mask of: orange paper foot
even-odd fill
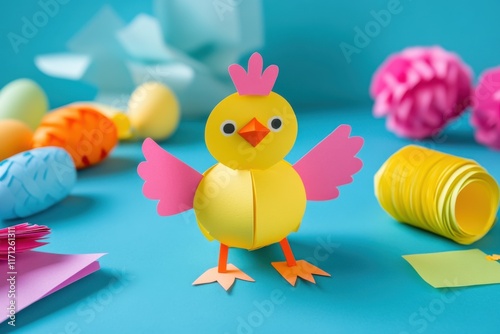
[[[254,280],[235,266],[231,264],[227,264],[227,268],[226,272],[218,272],[218,267],[216,267],[209,269],[193,282],[193,285],[198,285],[203,284],[212,283],[217,281],[226,291],[229,290],[234,283],[236,278],[237,279],[254,282]]]
[[[271,263],[274,268],[293,286],[295,286],[298,277],[299,277],[312,283],[316,283],[314,279],[313,274],[317,275],[326,276],[331,276],[331,275],[317,267],[311,264],[304,260],[297,260],[296,265],[292,266],[288,266],[286,262],[273,262]]]

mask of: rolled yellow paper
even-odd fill
[[[409,145],[394,153],[381,167],[374,176],[375,195],[383,209],[391,215],[396,220],[433,232],[462,244],[470,244],[480,239],[491,229],[494,224],[499,204],[499,187],[494,178],[482,167],[475,161],[443,153],[415,145]]]

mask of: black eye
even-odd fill
[[[275,116],[271,118],[270,118],[268,122],[268,126],[271,130],[272,131],[276,132],[281,130],[283,123],[282,118],[279,116]]]
[[[236,130],[236,125],[234,121],[228,120],[226,121],[225,121],[221,124],[221,128],[220,128],[223,135],[228,136],[232,135]]]

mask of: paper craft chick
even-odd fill
[[[298,129],[297,120],[291,105],[281,96],[271,91],[278,75],[278,67],[272,64],[262,73],[263,61],[260,53],[253,53],[248,64],[248,74],[240,65],[234,64],[229,67],[229,73],[238,92],[225,98],[213,109],[206,123],[205,140],[209,151],[219,163],[210,168],[202,175],[161,148],[152,139],[146,139],[143,144],[143,151],[146,161],[139,164],[138,173],[145,182],[143,189],[145,196],[150,199],[159,200],[157,210],[160,215],[169,216],[194,208],[199,227],[206,239],[220,241],[220,253],[218,266],[206,271],[193,284],[202,284],[218,281],[227,291],[237,278],[253,282],[249,276],[227,261],[229,247],[235,247],[253,250],[276,243],[280,244],[287,261],[271,263],[274,267],[290,284],[295,285],[297,276],[314,283],[313,274],[331,276],[326,272],[303,260],[296,260],[286,237],[299,229],[305,211],[307,199],[316,201],[334,199],[339,195],[338,186],[352,182],[352,175],[361,169],[363,163],[355,156],[363,145],[362,137],[349,137],[350,129],[349,125],[341,125],[294,165],[283,160],[294,144]]]

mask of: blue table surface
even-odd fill
[[[79,180],[71,195],[61,203],[26,220],[32,223],[45,224],[52,228],[50,243],[39,250],[57,253],[109,253],[100,260],[102,268],[97,272],[49,296],[18,313],[16,330],[20,333],[269,333],[277,332],[386,333],[499,333],[500,284],[452,289],[435,289],[422,280],[401,255],[478,248],[487,253],[500,253],[500,226],[496,226],[481,240],[470,246],[463,246],[443,238],[394,221],[380,207],[373,192],[373,175],[385,160],[400,147],[414,142],[399,138],[385,130],[384,120],[375,120],[367,108],[299,111],[299,136],[287,160],[293,163],[341,123],[352,125],[352,134],[365,137],[365,146],[359,154],[365,165],[352,184],[341,187],[341,196],[333,201],[309,203],[300,230],[288,237],[297,259],[306,259],[332,274],[331,278],[317,276],[315,285],[301,280],[293,288],[269,265],[273,261],[283,261],[283,256],[277,244],[252,252],[239,249],[230,250],[229,261],[254,278],[256,283],[237,281],[229,293],[216,284],[194,286],[190,284],[203,272],[217,264],[219,243],[207,241],[200,232],[192,212],[170,217],[157,216],[155,202],[146,199],[141,193],[142,181],[136,174],[136,167],[142,159],[140,143],[121,143],[104,163],[79,173]],[[499,154],[475,143],[467,117],[461,117],[439,138],[419,143],[428,147],[474,159],[484,166],[496,179],[500,180]],[[184,121],[174,136],[161,146],[201,172],[215,163],[204,145],[204,121]],[[2,222],[3,228],[25,220]],[[12,328],[3,322],[0,333]]]

